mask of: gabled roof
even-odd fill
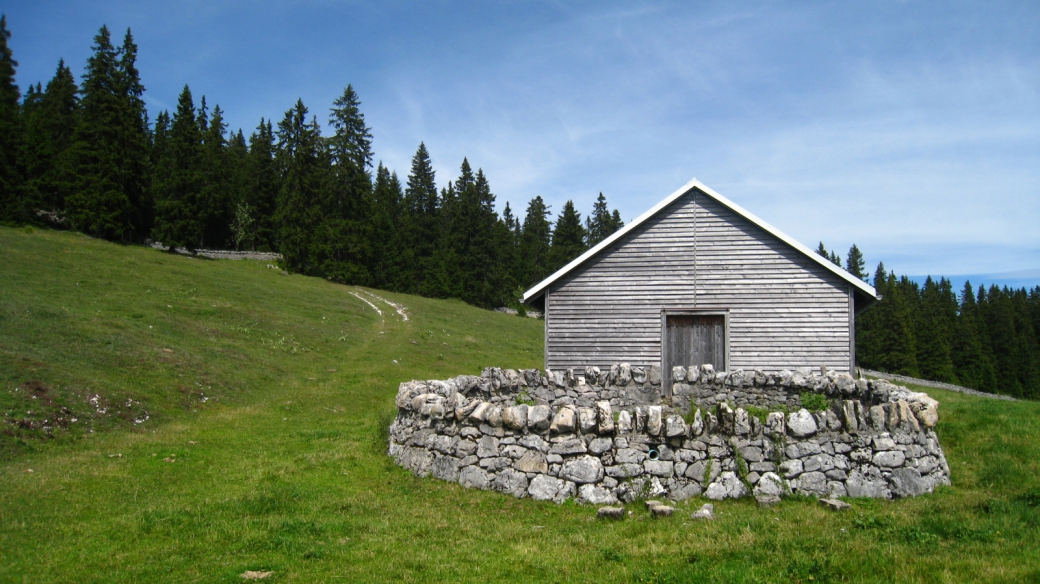
[[[694,188],[776,237],[851,284],[857,291],[867,296],[869,301],[879,299],[875,289],[837,265],[777,229],[713,190],[694,178],[689,182],[640,216],[569,263],[524,293],[523,303],[527,303],[543,294],[547,287],[611,245],[616,241],[662,211],[678,199]]]

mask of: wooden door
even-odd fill
[[[711,364],[716,371],[725,371],[725,317],[721,315],[676,315],[667,317],[666,324],[667,341],[666,356],[666,365],[668,369],[680,365],[688,368],[692,366],[698,367],[703,364]],[[670,370],[666,375],[670,377]]]

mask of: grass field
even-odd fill
[[[408,474],[385,457],[384,433],[397,385],[402,380],[478,373],[483,366],[537,367],[542,359],[542,322],[475,309],[460,303],[372,291],[407,308],[408,321],[365,291],[311,278],[288,276],[259,262],[204,261],[105,243],[75,234],[0,228],[0,438],[0,582],[240,582],[245,570],[273,571],[264,582],[385,581],[733,582],[1040,581],[1040,403],[994,401],[926,388],[942,404],[938,429],[955,485],[929,496],[895,502],[854,500],[851,512],[831,514],[812,500],[788,500],[766,511],[747,501],[717,503],[718,520],[694,524],[688,515],[701,501],[685,503],[671,519],[652,520],[641,508],[621,523],[595,521],[595,508],[514,499]],[[381,316],[351,291],[380,307]]]

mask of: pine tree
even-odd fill
[[[865,281],[867,277],[865,270],[865,262],[862,253],[854,243],[849,250],[846,261],[845,269],[854,276]]]
[[[81,114],[70,149],[73,168],[78,180],[75,188],[66,200],[70,220],[77,229],[94,236],[125,241],[143,238],[150,222],[149,203],[147,199],[149,150],[147,122],[142,96],[144,90],[135,67],[136,47],[128,30],[121,51],[112,46],[108,27],[102,27],[97,36],[82,85]]]
[[[567,201],[556,222],[552,237],[552,244],[550,254],[550,271],[553,272],[561,268],[585,251],[585,232],[581,222],[580,215],[575,209],[572,201]]]
[[[233,207],[229,194],[230,188],[230,169],[227,150],[226,125],[223,120],[223,113],[218,103],[209,116],[208,121],[203,98],[203,104],[198,114],[198,122],[202,140],[199,161],[199,175],[200,179],[199,206],[201,229],[199,247],[219,249],[226,248],[230,244]]]
[[[984,351],[980,332],[979,311],[970,281],[966,281],[962,292],[956,331],[952,348],[952,356],[958,381],[962,385],[988,392],[997,392],[997,385],[995,371],[991,361]]]
[[[31,201],[33,210],[39,209],[49,212],[52,218],[59,221],[64,209],[64,202],[73,188],[74,180],[68,152],[76,127],[76,117],[79,104],[75,79],[62,59],[54,75],[43,92],[34,111],[23,116],[27,125],[26,136],[26,198]]]
[[[879,312],[877,304],[873,304],[863,312],[857,315],[855,321],[855,343],[856,361],[859,366],[874,369],[881,368],[878,364],[878,356],[882,352],[879,336]],[[874,273],[874,286],[879,295],[884,293],[887,275],[883,263],[879,263]]]
[[[957,383],[952,357],[952,336],[956,313],[950,314],[950,308],[956,311],[956,301],[950,289],[949,281],[944,278],[937,283],[929,275],[921,291],[920,311],[918,315],[916,332],[917,346],[917,359],[920,373],[924,378],[940,382]]]
[[[22,135],[20,141],[20,150],[16,158],[16,163],[20,173],[20,187],[18,196],[19,216],[24,221],[35,222],[37,211],[45,208],[40,188],[50,157],[48,151],[48,143],[43,126],[42,104],[44,95],[41,84],[28,86],[21,105],[20,120]]]
[[[255,213],[256,221],[255,248],[262,251],[273,251],[278,249],[278,238],[276,218],[277,198],[280,191],[280,178],[275,159],[275,140],[271,122],[261,119],[260,123],[250,138],[248,161],[249,179],[247,203]]]
[[[318,274],[318,268],[312,254],[313,237],[322,220],[321,194],[328,166],[317,120],[307,121],[308,108],[299,99],[295,106],[286,112],[284,119],[278,125],[278,160],[281,188],[279,193],[276,220],[279,226],[279,247],[283,257],[284,266],[291,271],[306,274]]]
[[[201,198],[202,188],[201,166],[202,150],[202,139],[190,88],[186,84],[178,99],[178,106],[168,130],[165,129],[165,115],[161,124],[157,122],[155,145],[159,157],[156,163],[155,185],[156,195],[156,217],[152,238],[173,249],[182,248],[193,250],[198,248],[202,239],[203,221]]]
[[[1000,393],[1024,398],[1025,390],[1017,373],[1019,365],[1016,361],[1016,347],[1018,343],[1013,303],[1006,292],[993,284],[984,294],[980,291],[978,302],[984,325],[989,353],[992,357],[996,372]]]
[[[405,192],[405,207],[404,222],[405,239],[408,243],[404,265],[409,268],[410,274],[402,273],[402,277],[408,284],[407,292],[418,292],[432,271],[435,261],[434,254],[438,241],[439,231],[438,227],[439,203],[434,171],[427,148],[421,142],[413,158]]]
[[[878,351],[874,358],[877,368],[883,371],[917,377],[918,371],[916,356],[916,339],[914,333],[914,322],[912,304],[916,299],[912,300],[908,297],[913,291],[905,277],[901,280],[897,280],[894,274],[890,272],[879,291],[884,296],[875,309],[877,313],[877,343]]]
[[[521,266],[519,270],[521,286],[530,286],[542,280],[551,273],[550,268],[550,256],[552,236],[552,228],[548,219],[551,215],[550,209],[544,202],[540,196],[536,196],[528,205],[521,231],[519,248],[520,262]]]
[[[243,133],[240,128],[236,133],[231,134],[227,143],[226,157],[227,169],[226,183],[227,195],[232,221],[230,226],[231,242],[236,250],[255,250],[258,220],[256,210],[250,205],[252,178],[252,168],[247,144]]]
[[[120,186],[129,203],[129,215],[130,231],[125,237],[137,241],[143,240],[149,233],[154,219],[154,203],[151,198],[150,170],[150,136],[147,112],[143,98],[144,89],[136,64],[138,48],[128,27],[121,47],[117,81],[117,95],[120,107],[118,118],[120,144],[115,146],[119,150]]]
[[[6,15],[0,15],[0,221],[14,221],[21,218],[21,178],[18,166],[18,159],[21,148],[22,131],[19,110],[20,91],[15,82],[15,73],[18,63],[13,58],[13,53],[7,43],[12,34],[7,30]]]
[[[377,167],[375,185],[373,191],[373,214],[372,218],[373,232],[373,285],[379,289],[399,290],[403,285],[400,272],[404,267],[400,262],[400,256],[406,243],[402,239],[404,233],[399,229],[402,223],[404,194],[396,173],[393,173],[380,162]]]
[[[327,149],[331,165],[331,173],[322,194],[322,219],[314,240],[314,260],[323,274],[330,279],[344,283],[368,285],[371,279],[370,270],[373,266],[371,241],[373,237],[371,219],[372,209],[372,181],[369,172],[372,160],[371,135],[360,109],[360,99],[349,84],[343,94],[334,102],[329,121],[335,132],[327,141]]]
[[[614,230],[613,220],[604,195],[601,191],[594,205],[592,213],[586,218],[586,230],[587,238],[586,247],[591,248],[612,234]]]

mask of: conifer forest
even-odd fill
[[[602,192],[585,219],[569,200],[556,216],[541,197],[534,197],[520,213],[506,205],[499,214],[489,178],[463,158],[457,176],[438,185],[426,145],[419,143],[405,178],[374,160],[371,128],[367,127],[358,94],[349,84],[328,111],[329,135],[323,135],[317,114],[299,100],[280,116],[261,120],[249,134],[227,128],[222,109],[184,86],[173,112],[163,111],[150,121],[143,98],[145,89],[136,66],[138,49],[129,29],[119,43],[105,26],[99,31],[79,83],[69,65],[60,60],[51,81],[28,86],[23,94],[15,81],[17,62],[8,45],[6,18],[0,18],[0,223],[73,229],[98,238],[129,244],[156,241],[172,249],[229,249],[279,252],[286,270],[345,283],[439,298],[457,298],[479,307],[519,306],[520,294],[623,226],[618,210],[611,211]],[[1040,285],[1030,290],[997,287],[953,290],[945,277],[919,285],[878,265],[871,281],[883,299],[856,319],[856,360],[863,367],[962,385],[990,392],[1040,400]],[[869,282],[861,251],[853,244],[843,267]],[[817,252],[840,266],[841,258],[821,243]]]

